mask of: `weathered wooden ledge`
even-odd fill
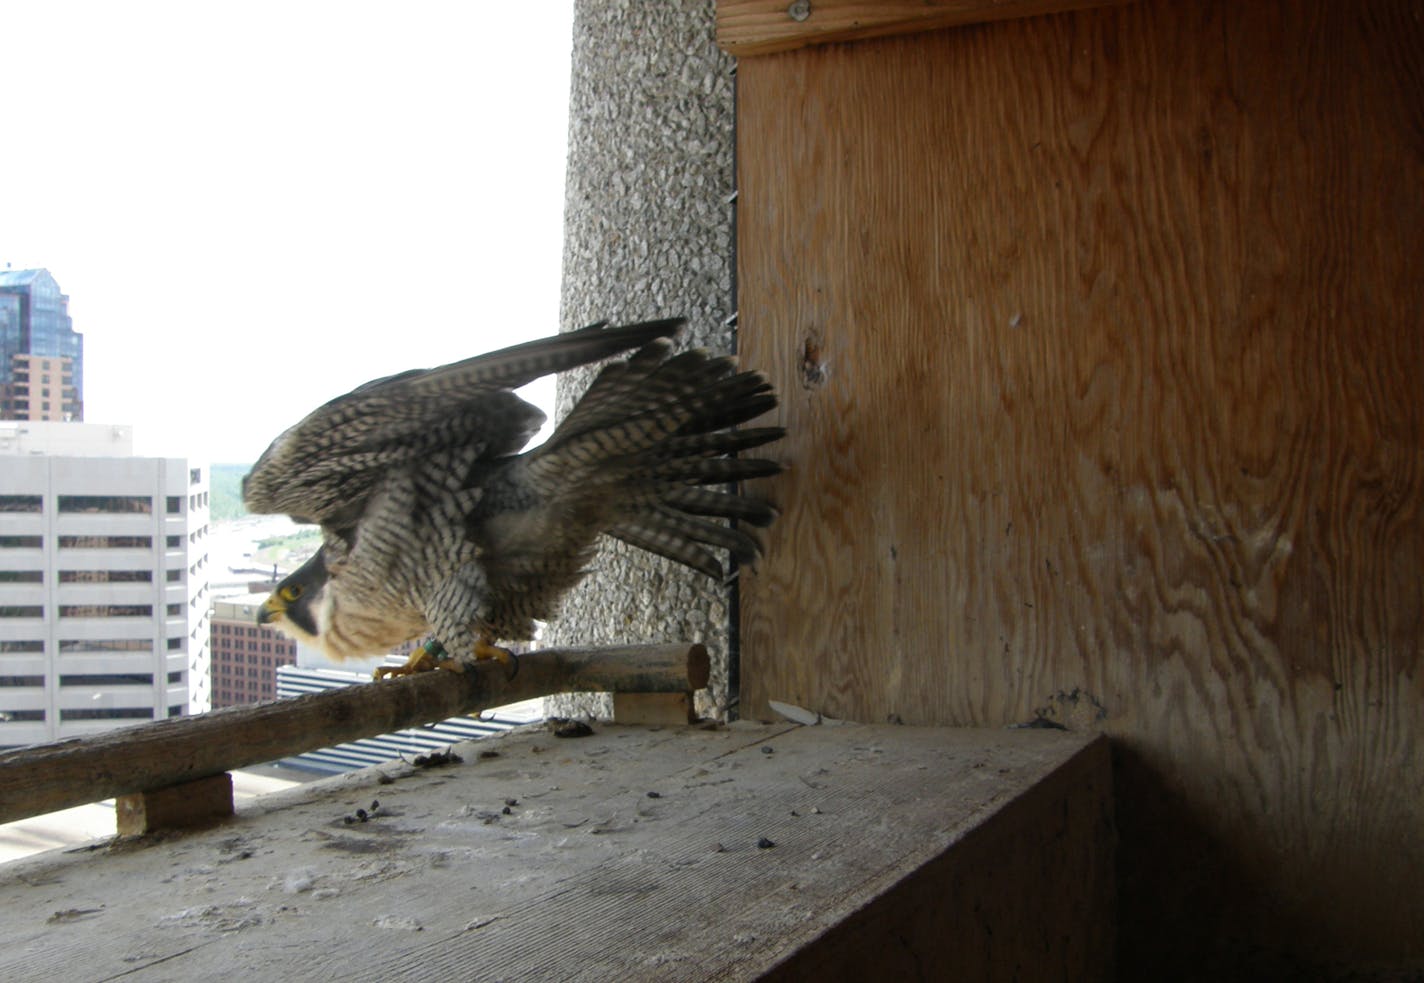
[[[567,692],[685,695],[707,685],[710,669],[708,653],[701,644],[666,644],[605,648],[547,649],[521,655],[514,676],[499,662],[482,663],[462,673],[438,671],[357,686],[118,729],[95,736],[12,750],[0,755],[0,823],[126,794],[149,792],[220,775],[228,771],[324,747],[538,697]]]
[[[597,723],[588,737],[560,740],[541,727],[525,727],[460,749],[463,763],[427,768],[398,761],[262,797],[217,829],[35,856],[0,868],[0,979],[143,983],[295,979],[362,981],[629,981],[1098,980],[1111,978],[1114,843],[1109,750],[1102,736],[1047,730],[962,730],[897,726],[755,725],[658,728]]]

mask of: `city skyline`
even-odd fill
[[[26,109],[24,149],[0,162],[0,190],[12,188],[0,234],[0,269],[47,268],[69,296],[74,328],[85,336],[85,419],[132,426],[137,454],[247,464],[283,429],[323,402],[377,376],[457,359],[558,330],[571,4],[541,9],[538,44],[509,44],[528,35],[528,18],[513,10],[439,3],[398,10],[372,4],[199,6],[151,2],[132,5],[48,5],[7,13],[7,35],[17,40],[0,63],[0,93]],[[533,398],[547,407],[553,390],[547,381]]]
[[[68,297],[45,269],[18,270],[0,269],[0,420],[83,421],[83,333],[74,331],[67,310]]]

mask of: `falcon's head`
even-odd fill
[[[319,549],[314,555],[295,571],[280,582],[259,609],[257,620],[258,625],[271,624],[298,640],[317,647],[324,647],[321,637],[325,620],[323,604],[328,578],[323,551]]]

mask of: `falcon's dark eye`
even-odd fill
[[[302,596],[303,588],[299,585],[289,585],[282,588],[280,593],[284,601],[293,602],[297,600]]]

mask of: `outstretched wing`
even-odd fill
[[[374,380],[321,406],[274,440],[243,481],[243,498],[248,510],[255,513],[285,513],[300,521],[345,526],[361,514],[366,501],[392,469],[411,467],[452,448],[473,449],[478,457],[495,457],[515,453],[536,433],[545,414],[513,393],[513,389],[545,375],[599,360],[676,333],[682,320],[668,319],[612,328],[596,325],[427,370],[416,370]]]

